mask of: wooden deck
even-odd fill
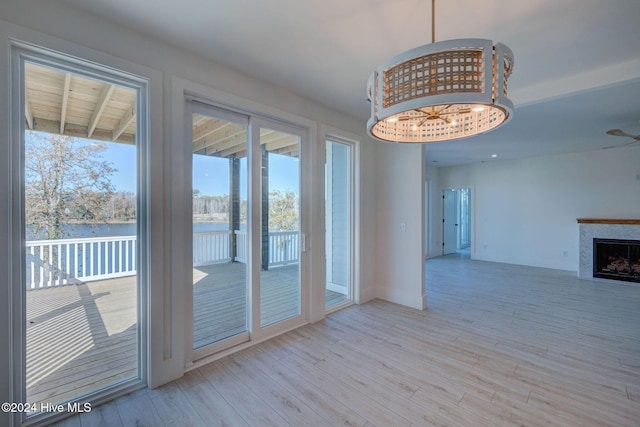
[[[137,377],[137,349],[135,277],[121,278],[31,291],[27,291],[27,402],[61,403],[70,399],[133,377]],[[233,263],[194,268],[194,342],[197,347],[236,334],[246,329],[244,303],[246,296],[244,264]],[[267,325],[298,314],[297,266],[286,266],[262,273],[262,324]],[[327,303],[339,300],[342,295],[327,291]]]

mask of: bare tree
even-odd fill
[[[70,137],[29,131],[26,136],[25,156],[26,204],[26,224],[32,228],[33,235],[49,239],[59,239],[66,234],[63,225],[71,223],[96,224],[108,220],[109,203],[114,191],[110,178],[115,169],[107,162],[103,160],[102,152],[106,150],[106,144],[93,141],[89,142]]]

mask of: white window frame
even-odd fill
[[[351,168],[351,208],[350,218],[352,223],[350,229],[351,234],[350,273],[350,296],[349,300],[324,310],[326,314],[339,310],[353,303],[359,304],[367,300],[361,294],[360,270],[361,262],[361,212],[360,208],[361,202],[361,176],[360,159],[361,141],[358,135],[329,126],[323,125],[320,130],[323,143],[322,148],[326,157],[326,143],[332,141],[352,146],[350,169]],[[323,272],[323,286],[326,286],[326,268]],[[323,176],[322,184],[323,188],[323,204],[324,202],[324,195],[325,177]],[[328,163],[325,157],[323,165],[323,175],[324,173],[324,164]],[[323,206],[323,214],[327,208]]]

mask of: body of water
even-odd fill
[[[109,224],[102,224],[92,225],[84,224],[66,225],[63,227],[65,234],[63,238],[86,238],[97,237],[120,236],[129,236],[136,235],[136,223],[111,223]],[[203,223],[193,223],[193,233],[202,232],[229,230],[229,225],[226,223],[201,222]],[[27,227],[27,240],[38,240],[29,229]]]

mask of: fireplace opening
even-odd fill
[[[635,282],[640,283],[640,241],[632,240],[598,239],[594,237],[593,242],[593,277]]]

